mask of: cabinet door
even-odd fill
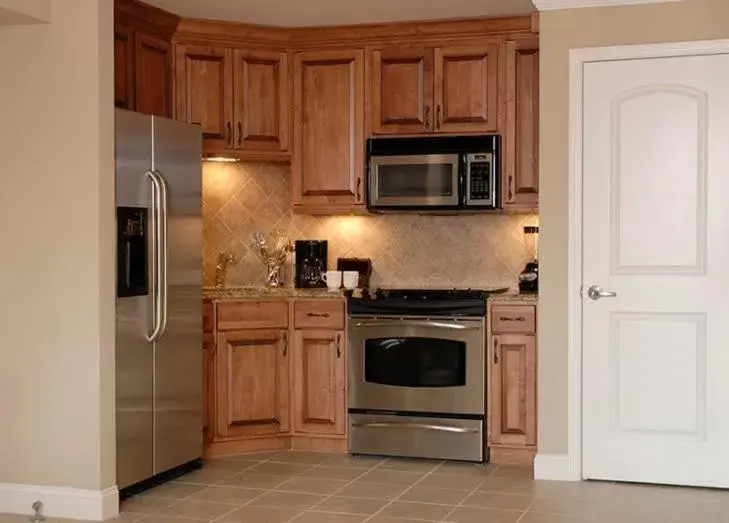
[[[214,417],[215,393],[214,389],[215,379],[215,363],[214,359],[215,351],[215,340],[212,333],[203,333],[203,441],[207,443],[213,439],[214,427]]]
[[[535,336],[520,334],[504,334],[492,336],[491,394],[490,409],[490,435],[492,444],[513,445],[536,445],[536,349]]]
[[[363,173],[364,167],[364,50],[336,50],[328,51],[297,53],[294,60],[294,145],[292,167],[294,208],[308,208],[314,211],[346,211],[361,207],[364,201]]]
[[[434,88],[436,109],[435,122],[435,131],[447,133],[474,132],[496,132],[498,128],[498,68],[499,44],[456,47],[443,47],[435,49],[435,83]]]
[[[344,435],[346,426],[345,370],[344,339],[343,332],[327,330],[296,330],[295,334],[294,355],[294,431],[307,433]]]
[[[214,151],[233,147],[233,62],[231,50],[222,48],[182,45],[177,47],[176,56],[176,119],[199,124],[202,128],[205,149]]]
[[[372,101],[371,108],[373,133],[378,134],[409,134],[429,132],[432,128],[433,118],[432,110],[433,104],[433,50],[422,48],[394,48],[385,50],[375,49],[372,53]]]
[[[504,143],[504,162],[502,186],[502,199],[504,208],[513,210],[538,211],[539,172],[538,167],[539,105],[539,52],[537,39],[526,39],[517,41],[509,41],[506,45],[506,113]]]
[[[171,117],[171,97],[172,93],[171,70],[171,46],[169,42],[153,36],[138,32],[134,36],[135,46],[135,110],[141,113],[164,117]]]
[[[287,53],[262,51],[235,50],[235,74],[234,89],[235,111],[235,148],[251,151],[288,151],[290,113],[288,100],[289,96]]]
[[[134,48],[133,33],[129,27],[120,25],[116,25],[114,30],[115,78],[115,107],[131,110],[134,110]]]
[[[217,426],[217,436],[221,438],[242,438],[253,435],[285,433],[289,431],[289,381],[288,330],[251,329],[217,334],[218,380],[217,409],[215,415]]]

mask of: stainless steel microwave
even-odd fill
[[[371,210],[488,210],[498,208],[498,183],[499,135],[479,135],[474,136],[398,138],[375,138],[367,140],[367,204]]]

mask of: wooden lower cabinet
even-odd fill
[[[203,333],[203,434],[203,440],[206,444],[214,438],[214,417],[215,395],[214,391],[215,381],[215,341],[212,333]]]
[[[293,383],[294,413],[294,431],[311,434],[346,435],[346,408],[345,385],[346,381],[344,345],[344,335],[343,331],[325,330],[296,330],[293,351],[294,378]]]
[[[490,423],[490,444],[495,445],[520,446],[536,446],[536,337],[532,334],[496,334],[491,337],[492,344]]]
[[[231,438],[288,433],[290,429],[289,392],[290,376],[288,330],[278,329],[249,329],[237,331],[221,332],[217,335],[217,354],[218,364],[216,410],[216,438]]]

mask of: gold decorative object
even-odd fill
[[[216,262],[215,283],[215,288],[219,290],[225,289],[226,284],[227,270],[230,265],[234,265],[237,263],[237,259],[234,254],[221,251],[218,253]]]
[[[286,233],[280,230],[275,230],[270,233],[271,239],[270,243],[259,231],[254,232],[252,239],[253,247],[261,256],[266,269],[266,285],[269,287],[278,287],[283,286],[282,269],[287,260],[290,253],[294,251],[294,246],[286,234]]]

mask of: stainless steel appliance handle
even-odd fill
[[[453,433],[475,433],[479,432],[478,429],[460,427],[410,422],[354,422],[351,426],[359,428],[406,428]]]
[[[427,327],[443,329],[462,330],[479,330],[480,326],[471,326],[458,323],[449,323],[434,321],[404,320],[379,320],[375,321],[366,321],[358,322],[355,326],[358,328],[381,327],[388,327],[392,326],[397,327],[408,326]]]
[[[168,207],[169,201],[168,190],[168,186],[165,178],[161,172],[157,170],[152,171],[158,178],[160,186],[160,213],[161,217],[160,224],[160,239],[161,249],[160,264],[161,276],[159,289],[160,293],[162,308],[161,306],[162,317],[161,321],[162,327],[159,337],[163,336],[167,330],[168,318]]]
[[[152,308],[153,327],[151,334],[145,335],[145,339],[149,342],[153,342],[158,339],[162,330],[162,319],[161,312],[162,306],[159,285],[161,278],[161,265],[160,260],[161,240],[159,232],[160,224],[161,191],[159,181],[154,172],[148,169],[144,174],[152,183],[152,209],[150,223],[153,237],[151,258],[154,264],[152,290],[154,296]]]

